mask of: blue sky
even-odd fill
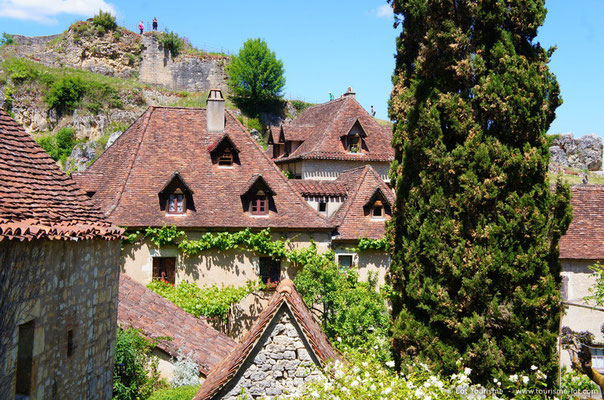
[[[149,26],[154,16],[158,18],[161,30],[166,27],[188,38],[195,46],[212,51],[222,50],[235,53],[247,38],[262,37],[284,62],[286,73],[286,97],[315,102],[327,102],[329,91],[338,97],[351,85],[357,93],[357,98],[367,110],[373,104],[379,117],[385,119],[391,86],[390,78],[394,67],[395,38],[399,32],[392,27],[393,19],[384,1],[370,0],[308,0],[301,2],[278,0],[233,0],[226,2],[205,1],[107,0],[0,0],[0,31],[31,36],[55,34],[64,30],[74,21],[92,16],[99,8],[112,11],[120,24],[134,31],[141,19]],[[604,2],[599,0],[548,0],[547,5],[549,12],[545,25],[540,29],[538,38],[545,47],[558,45],[550,66],[560,82],[564,103],[558,110],[556,119],[549,133],[572,132],[578,137],[588,133],[604,134],[601,96],[604,92]]]

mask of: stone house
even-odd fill
[[[329,220],[308,205],[278,168],[234,116],[224,108],[224,100],[220,91],[214,89],[208,98],[207,109],[151,107],[111,145],[87,171],[73,176],[100,207],[110,221],[131,230],[174,225],[187,233],[189,239],[197,239],[207,232],[234,232],[249,228],[256,231],[270,227],[273,237],[291,239],[291,247],[306,246],[313,240],[321,251],[328,250],[333,226]],[[295,275],[295,268],[284,261],[267,259],[245,249],[207,250],[197,256],[184,257],[175,246],[157,247],[145,240],[125,246],[122,259],[122,270],[138,282],[146,285],[155,277],[165,276],[169,282],[194,281],[202,285],[242,285],[249,280],[274,280]]]
[[[193,400],[216,400],[255,399],[285,395],[293,392],[304,383],[322,376],[321,368],[326,361],[340,359],[339,355],[331,345],[291,280],[285,279],[280,284],[255,323],[235,349],[217,366],[212,370]]]
[[[393,160],[394,151],[391,145],[391,127],[380,125],[357,101],[354,93],[351,88],[339,99],[307,108],[294,120],[279,127],[270,127],[267,152],[278,166],[298,179],[333,180],[344,171],[364,165],[371,165],[384,180],[388,180],[389,163]]]
[[[190,357],[198,365],[200,376],[204,379],[212,369],[235,348],[236,342],[228,336],[215,329],[203,320],[195,317],[126,275],[122,274],[119,280],[119,293],[118,322],[121,327],[139,329],[147,338],[154,339],[168,336],[171,340],[159,340],[152,354],[159,358],[159,370],[162,376],[167,378],[172,376],[174,371],[173,362],[180,356]]]
[[[123,231],[105,220],[101,212],[77,186],[13,119],[0,109],[0,265],[0,385],[3,398],[31,399],[76,398],[110,399],[112,395],[113,368],[115,345],[120,246]]]
[[[562,283],[562,298],[564,306],[564,314],[562,318],[562,326],[567,326],[576,331],[590,331],[595,335],[597,341],[604,342],[604,337],[601,328],[604,323],[604,307],[595,305],[593,301],[589,301],[585,298],[591,295],[590,289],[596,284],[596,278],[593,272],[589,267],[596,263],[604,261],[604,185],[573,185],[572,192],[573,220],[566,234],[560,239],[560,256]],[[570,368],[570,358],[567,351],[561,351],[561,363]]]

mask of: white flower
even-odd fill
[[[525,385],[528,384],[529,380],[528,376],[522,376],[522,380]]]
[[[316,390],[312,392],[311,395],[316,398],[319,398],[319,394]]]
[[[470,374],[472,371],[472,369],[467,367],[465,368],[464,369],[464,374],[466,375],[470,375]]]
[[[343,342],[342,341],[341,337],[337,337],[337,341],[339,342]]]
[[[498,383],[499,382],[497,378],[494,378],[493,381],[494,383]]]
[[[375,384],[372,384],[369,389],[372,391],[375,391],[376,389],[376,388]]]
[[[395,366],[395,362],[393,361],[388,361],[387,363],[386,361],[386,366],[391,367],[389,368],[393,368]]]
[[[534,365],[531,365],[530,369],[531,367],[531,371],[532,369],[534,371],[538,369],[538,367]]]
[[[511,382],[517,382],[518,380],[518,375],[516,374],[512,375],[511,374],[509,378]]]
[[[355,379],[351,384],[351,387],[357,387],[359,385],[359,381]]]
[[[387,395],[391,393],[392,392],[392,388],[390,387],[387,388],[383,391],[382,392],[383,395]]]

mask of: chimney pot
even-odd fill
[[[221,90],[217,89],[211,89],[207,101],[207,127],[209,132],[224,132],[225,128],[225,101],[223,96]]]
[[[343,97],[347,97],[349,96],[353,98],[355,98],[356,93],[354,92],[352,87],[348,87],[346,91],[343,95]]]

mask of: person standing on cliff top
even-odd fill
[[[157,31],[158,26],[158,22],[156,17],[155,16],[152,22],[152,27],[153,31]]]
[[[141,34],[142,36],[144,29],[144,24],[142,20],[141,20],[139,24],[140,35]]]

